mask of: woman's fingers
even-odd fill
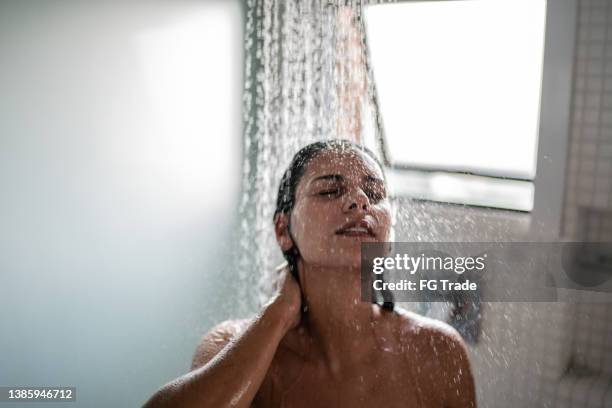
[[[283,262],[275,268],[275,271],[279,272],[283,270],[283,269],[288,267],[288,263],[286,261],[284,262]]]
[[[275,269],[279,274],[277,282],[276,301],[283,305],[282,308],[286,311],[289,316],[290,321],[289,328],[294,328],[299,324],[301,317],[301,305],[302,299],[300,287],[290,271],[289,267],[286,263]]]
[[[274,285],[275,294],[279,292],[282,286],[284,280],[283,275],[283,273],[286,269],[288,272],[288,264],[287,262],[283,262],[275,268]]]

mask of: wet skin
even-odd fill
[[[289,214],[280,214],[275,217],[274,230],[279,247],[284,251],[295,248],[299,284],[285,266],[278,269],[278,291],[251,320],[227,321],[217,326],[202,338],[194,356],[191,371],[161,387],[145,404],[144,408],[175,407],[331,407],[339,406],[362,407],[380,406],[393,407],[472,407],[476,406],[474,383],[465,346],[456,331],[445,324],[403,311],[383,311],[379,306],[360,301],[360,246],[362,241],[386,242],[390,238],[391,214],[381,170],[374,160],[359,151],[331,149],[320,152],[309,162],[297,187],[295,203]],[[302,306],[307,306],[307,313],[302,313]]]
[[[277,351],[251,407],[368,407],[375,406],[398,407],[475,407],[475,391],[467,355],[461,340],[456,333],[441,323],[404,311],[396,312],[382,311],[378,306],[372,305],[374,320],[371,329],[378,341],[374,349],[361,346],[357,338],[350,350],[346,350],[345,354],[352,354],[352,361],[335,372],[327,366],[324,359],[312,351],[311,340],[302,327],[286,333]],[[216,327],[208,336],[216,339],[217,345],[212,347],[204,341],[200,346],[194,358],[194,369],[203,364],[234,336],[246,327],[248,320],[240,321],[227,321]]]
[[[281,339],[252,402],[252,407],[329,407],[333,406],[440,407],[475,407],[475,393],[473,379],[464,343],[456,331],[445,324],[398,309],[394,312],[383,310],[378,306],[360,301],[360,245],[362,241],[388,241],[391,228],[391,210],[381,169],[369,156],[353,150],[343,151],[330,150],[319,153],[309,164],[297,188],[295,205],[290,215],[283,215],[276,220],[276,236],[281,249],[286,250],[295,245],[299,248],[299,292],[294,279],[287,274],[285,286],[291,285],[291,322],[281,334]],[[193,369],[203,366],[225,347],[231,339],[239,336],[253,321],[225,321],[204,337],[194,357]],[[300,314],[295,292],[300,294],[308,306],[308,313]],[[367,227],[368,231],[342,229],[356,223]]]

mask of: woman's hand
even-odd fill
[[[288,265],[285,263],[276,268],[276,272],[279,274],[277,282],[277,291],[271,302],[278,310],[282,319],[286,322],[285,326],[287,331],[291,330],[299,325],[301,318],[301,305],[302,301],[301,290],[299,285],[291,273]]]

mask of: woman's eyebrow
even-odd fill
[[[384,185],[384,180],[381,179],[377,177],[369,175],[365,175],[367,176],[364,176],[364,180],[370,182],[380,183]]]
[[[320,180],[329,180],[336,181],[340,182],[344,180],[344,178],[342,175],[336,174],[330,174],[326,175],[323,175],[315,178],[310,181],[310,183],[313,183]]]
[[[320,180],[330,180],[340,182],[344,181],[344,176],[343,176],[339,174],[328,174],[326,175],[318,176],[310,181],[310,184]],[[363,178],[364,181],[369,182],[379,183],[384,185],[384,181],[380,178],[370,175],[365,175]]]

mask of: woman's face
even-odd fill
[[[381,169],[375,161],[366,154],[353,149],[345,150],[332,149],[320,152],[310,161],[297,187],[294,207],[291,213],[291,231],[304,262],[324,266],[344,266],[359,267],[361,254],[360,250],[362,242],[388,242],[391,225],[391,210],[386,187]]]

